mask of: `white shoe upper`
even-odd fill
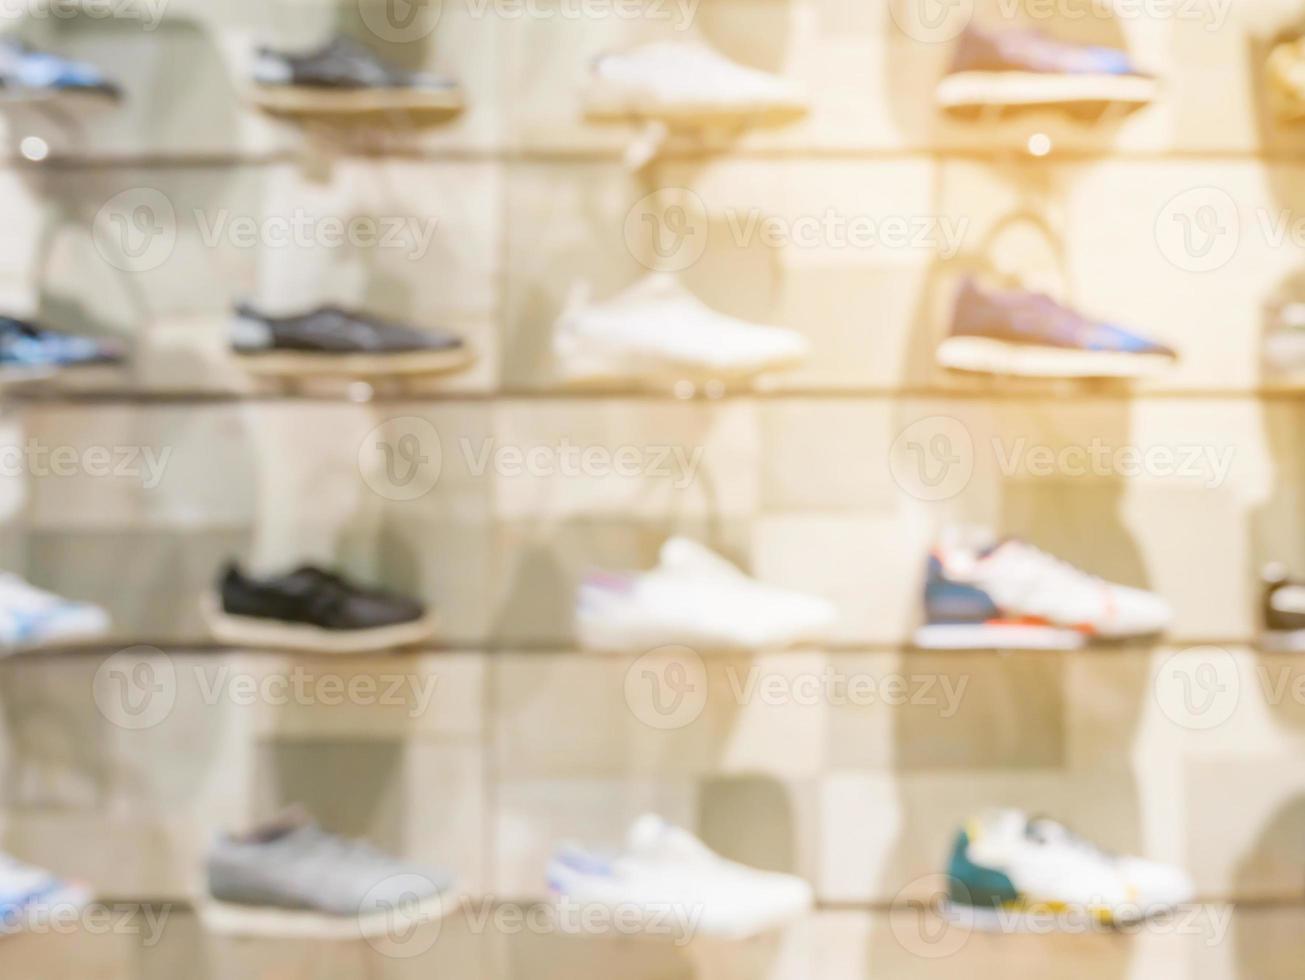
[[[659,565],[647,573],[626,576],[594,575],[581,584],[575,620],[580,641],[586,648],[622,652],[641,652],[663,645],[680,644],[703,650],[750,650],[779,647],[818,637],[836,621],[836,609],[828,600],[760,583],[743,574],[735,566],[694,541],[676,537],[664,543]]]
[[[1034,618],[1068,628],[1084,628],[1096,635],[1116,638],[1161,632],[1170,622],[1171,610],[1165,599],[1143,590],[1105,582],[1014,538],[993,545],[989,535],[986,541],[961,542],[944,540],[935,551],[948,579],[983,589],[1005,615]]]
[[[721,858],[693,835],[650,813],[633,822],[622,854],[607,858],[571,845],[560,847],[549,866],[549,884],[560,897],[582,906],[595,905],[641,918],[648,930],[661,927],[690,934],[740,938],[778,927],[805,914],[814,903],[811,885],[796,876],[759,870]]]
[[[789,107],[799,108],[806,103],[802,88],[785,78],[735,63],[699,40],[653,42],[625,51],[601,56],[593,65],[593,79],[608,93],[627,98],[632,108],[685,107],[736,109],[742,111]]]
[[[31,585],[17,575],[0,573],[0,646],[12,648],[34,645],[77,642],[98,638],[109,630],[109,617],[104,610],[92,604],[69,600]]]
[[[682,287],[674,275],[654,272],[618,295],[604,301],[588,303],[579,291],[557,322],[554,338],[554,353],[560,373],[569,378],[657,375],[676,370],[697,374],[749,375],[801,360],[810,350],[805,336],[788,328],[749,323],[714,311]]]
[[[1061,903],[1070,907],[1109,911],[1130,918],[1144,917],[1192,901],[1194,890],[1190,877],[1181,869],[1136,857],[1114,855],[1101,849],[1050,819],[1032,819],[1019,810],[992,810],[972,821],[968,857],[975,864],[1005,873],[1022,897],[1035,903]]]

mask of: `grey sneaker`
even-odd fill
[[[264,108],[272,112],[346,114],[394,111],[455,111],[462,106],[462,92],[456,80],[434,73],[408,71],[390,63],[352,38],[336,37],[312,52],[292,53],[265,47],[257,49],[254,65],[254,99]]]
[[[441,917],[444,895],[453,881],[448,874],[416,866],[384,854],[365,843],[341,838],[325,832],[297,806],[244,835],[223,837],[211,848],[207,863],[209,895],[231,915],[243,910],[276,910],[353,920],[363,936],[374,936]]]

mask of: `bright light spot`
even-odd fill
[[[50,149],[48,144],[43,139],[33,136],[29,136],[22,139],[19,147],[21,155],[29,161],[38,162],[46,159],[49,155]]]
[[[1030,136],[1028,143],[1028,149],[1031,154],[1037,157],[1043,157],[1049,154],[1052,148],[1052,140],[1046,133],[1037,133]]]

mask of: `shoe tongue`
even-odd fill
[[[241,836],[241,840],[251,843],[266,843],[280,839],[298,831],[316,826],[315,822],[303,805],[295,804],[286,808],[266,822],[251,829]]]
[[[631,826],[627,835],[627,848],[630,853],[646,857],[680,860],[698,860],[710,854],[706,847],[688,832],[669,823],[657,814],[649,813],[637,819]]]
[[[695,541],[681,537],[673,537],[664,543],[660,553],[660,563],[663,568],[700,575],[721,576],[725,575],[737,577],[741,574],[735,566],[709,549]]]
[[[683,287],[675,275],[663,272],[654,272],[645,276],[631,286],[622,294],[624,299],[631,301],[646,302],[671,302],[697,304],[696,298]]]

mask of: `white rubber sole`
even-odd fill
[[[210,899],[200,904],[200,914],[205,930],[215,935],[238,937],[286,939],[309,939],[323,941],[348,941],[383,938],[388,935],[405,934],[414,929],[440,920],[461,906],[461,898],[440,894],[412,907],[358,916],[339,916],[319,912],[230,904]]]
[[[1296,630],[1292,631],[1266,631],[1262,634],[1259,645],[1263,651],[1282,653],[1305,653],[1305,630]]]
[[[435,634],[437,617],[433,612],[416,621],[365,630],[344,631],[328,630],[304,624],[284,623],[268,619],[230,615],[223,611],[220,598],[216,593],[211,593],[202,599],[202,611],[213,635],[221,644],[242,648],[284,650],[320,654],[343,655],[371,653],[420,644],[430,639]]]
[[[1053,378],[1137,378],[1154,376],[1172,365],[1175,360],[1169,356],[1154,354],[1131,354],[1080,350],[1017,344],[988,338],[970,337],[949,337],[939,345],[936,355],[939,364],[948,369],[974,373]]]
[[[975,906],[958,904],[944,898],[939,907],[944,918],[959,926],[985,933],[1020,934],[1032,932],[1045,933],[1049,924],[1061,919],[1072,926],[1066,931],[1081,933],[1084,919],[1094,920],[1106,931],[1161,917],[1174,910],[1168,907],[1158,907],[1148,910],[1146,914],[1116,918],[1109,910],[1048,904],[1031,910],[1017,909],[999,909],[988,906]],[[1130,913],[1140,910],[1128,909]]]
[[[268,377],[384,377],[440,374],[461,370],[469,366],[476,358],[471,351],[461,348],[456,350],[385,354],[333,354],[309,352],[277,351],[262,353],[239,353],[235,355],[242,368],[250,374]]]
[[[715,380],[728,385],[743,384],[763,374],[791,369],[801,365],[807,358],[806,351],[762,361],[752,361],[744,365],[711,365],[663,357],[651,353],[631,350],[563,334],[556,340],[553,355],[555,374],[562,383],[577,387],[613,385],[632,381],[668,386],[686,380],[701,384]]]
[[[452,113],[463,109],[464,99],[461,90],[383,89],[338,90],[296,86],[254,85],[249,90],[249,100],[265,111],[289,115],[337,115],[342,116],[374,114],[395,111]]]
[[[939,83],[936,92],[937,103],[944,108],[1053,105],[1102,102],[1109,103],[1144,104],[1154,100],[1159,89],[1155,79],[1133,76],[1082,74],[1057,74],[1026,72],[991,72],[973,71],[949,75]]]
[[[990,624],[930,624],[917,629],[914,638],[914,646],[925,649],[946,650],[989,650],[993,649],[1073,651],[1086,646],[1087,637],[1079,631],[1049,626]]]

